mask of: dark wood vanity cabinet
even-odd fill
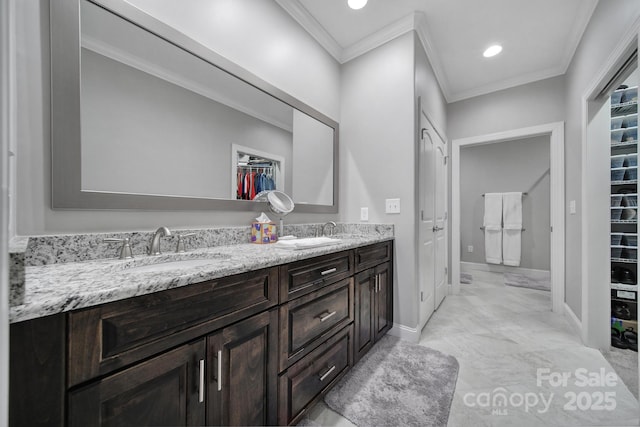
[[[381,244],[356,249],[356,268],[361,271],[355,275],[355,304],[356,308],[354,330],[354,358],[356,362],[372,347],[374,343],[392,327],[393,311],[393,274],[391,257],[392,245],[389,243]]]
[[[350,368],[392,325],[392,241],[377,244],[123,300],[11,325],[10,372],[10,426],[57,425],[83,426],[280,425],[294,424],[346,374]]]
[[[69,418],[69,427],[102,426],[140,426],[144,425],[163,426],[193,426],[204,425],[205,417],[204,383],[205,367],[205,340],[201,339],[192,343],[184,345],[85,386],[71,391],[68,398]]]

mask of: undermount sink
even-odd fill
[[[133,262],[122,267],[122,272],[129,273],[158,272],[177,270],[190,269],[207,265],[210,265],[221,259],[227,259],[231,256],[222,254],[212,254],[205,257],[195,258],[181,258],[177,259],[173,258],[143,259],[138,262]]]
[[[288,249],[297,250],[308,249],[326,246],[334,245],[340,243],[341,239],[332,238],[326,237],[316,237],[312,238],[306,238],[287,240],[280,240],[273,246]]]

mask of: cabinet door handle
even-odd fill
[[[327,370],[324,374],[320,375],[320,378],[319,378],[321,382],[325,380],[336,368],[335,364],[334,366],[333,366]]]
[[[199,362],[199,401],[200,403],[204,402],[205,384],[205,361],[206,360],[202,359]]]
[[[321,272],[321,274],[322,276],[333,273],[337,271],[337,268],[332,268]]]
[[[326,313],[328,314],[324,315],[319,316],[320,322],[323,322],[330,318],[336,314],[336,311],[332,311],[334,312]]]
[[[218,391],[222,391],[222,352],[220,349],[218,352],[217,363],[218,361],[217,368],[217,387]]]

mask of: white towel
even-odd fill
[[[521,258],[521,244],[522,222],[522,192],[503,193],[503,236],[502,240],[503,252],[503,264],[509,266],[519,266]]]
[[[510,192],[508,193],[503,193],[503,202],[502,206],[503,210],[502,218],[503,222],[503,228],[513,230],[522,228],[522,192]]]
[[[502,217],[502,193],[485,193],[485,200],[484,222],[485,232],[485,257],[487,263],[496,264],[501,264],[502,260],[502,229],[501,225]]]

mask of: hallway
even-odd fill
[[[583,346],[563,316],[550,312],[550,296],[548,292],[505,286],[502,273],[474,271],[472,284],[462,284],[460,295],[449,295],[424,329],[420,343],[456,357],[461,365],[448,425],[452,427],[463,426],[544,426],[548,425],[569,426],[585,426],[638,425],[638,402],[627,388],[617,378],[613,387],[583,386],[576,385],[576,370],[583,367],[587,376],[596,375],[600,378],[600,369],[611,372],[612,368],[599,351]],[[601,392],[615,392],[609,398],[615,401],[615,410],[570,410],[572,395],[578,397],[577,405],[585,405],[588,398],[595,405]],[[537,386],[537,370],[548,367],[547,374],[568,373],[567,385],[552,386],[546,377]],[[497,409],[500,414],[492,414],[493,407],[487,403],[486,397],[492,398],[501,393],[513,402]],[[530,404],[528,412],[521,400]],[[607,408],[606,400],[601,404]]]

